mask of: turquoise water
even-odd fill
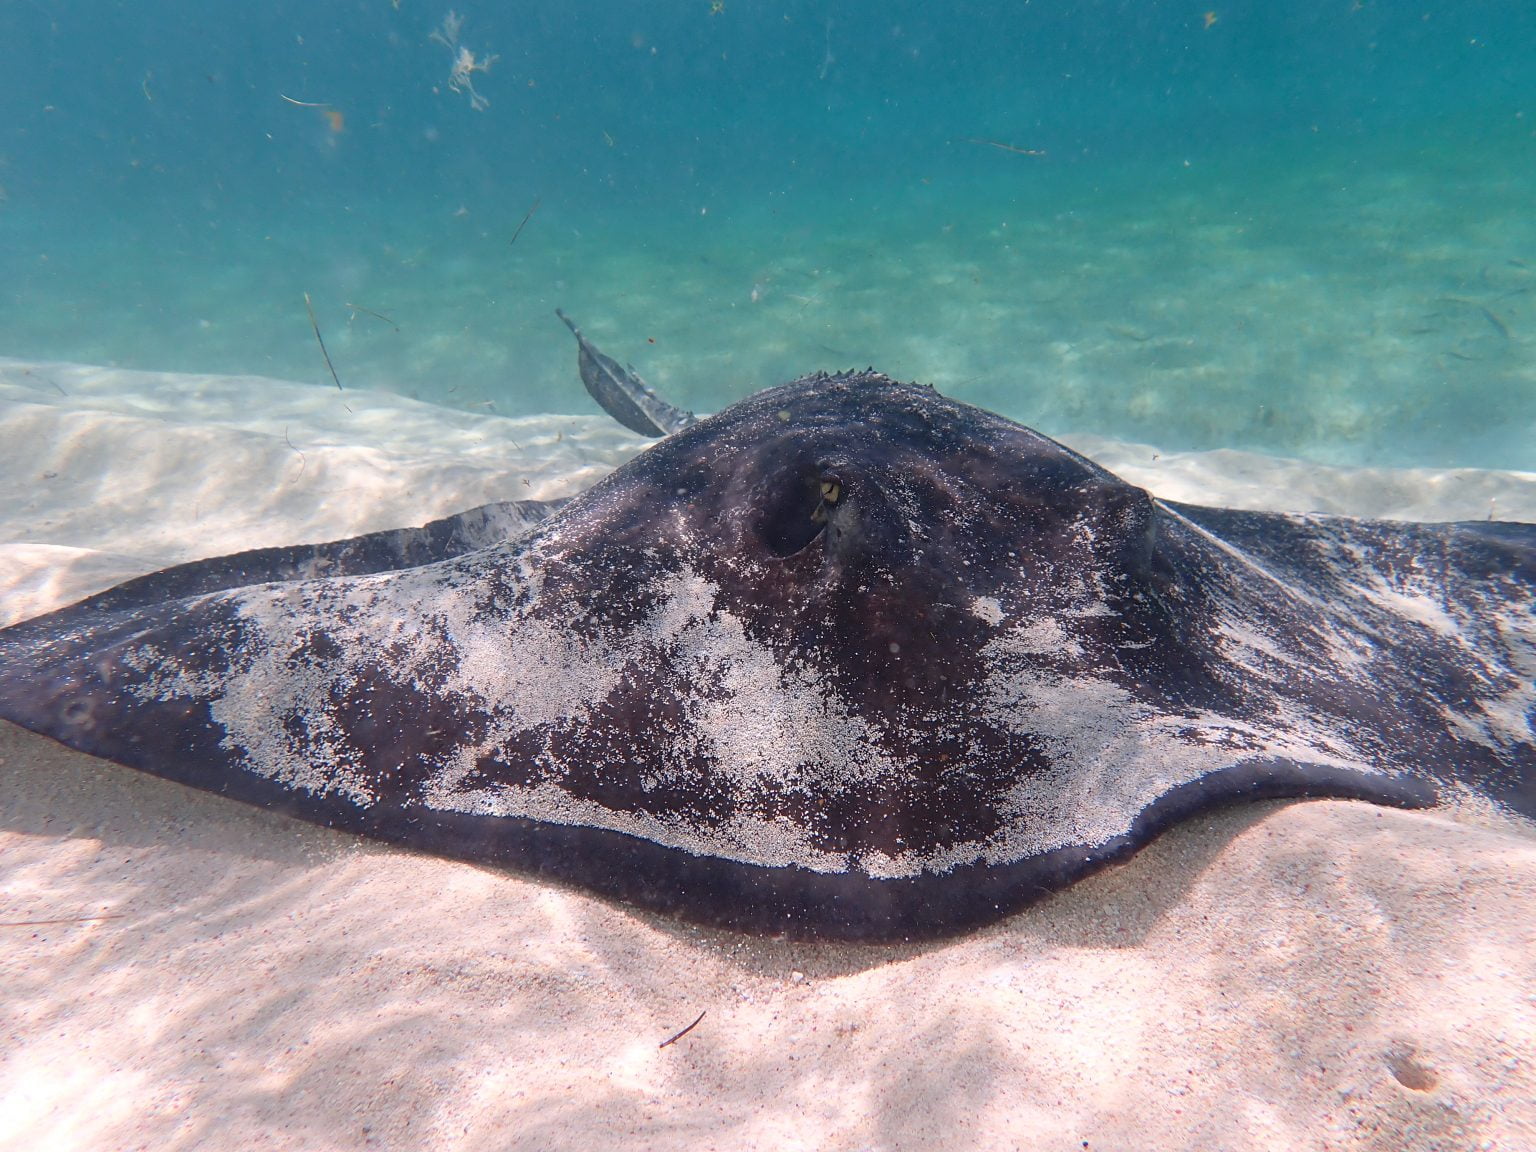
[[[704,411],[806,371],[873,365],[1057,433],[1092,432],[1180,448],[1243,447],[1341,463],[1536,467],[1536,10],[1526,3],[1015,3],[541,3],[446,7],[413,0],[249,6],[14,2],[0,6],[0,354],[181,371],[256,373],[333,387],[304,308],[308,292],[340,380],[479,412],[589,411],[558,304],[600,345],[681,404]]]

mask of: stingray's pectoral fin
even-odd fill
[[[144,605],[105,609],[90,601],[0,632],[0,718],[76,749],[156,776],[333,827],[369,832],[382,813],[396,811],[410,784],[399,784],[402,765],[415,765],[447,721],[433,714],[429,696],[400,689],[369,660],[349,665],[360,644],[333,638],[323,615],[309,615],[276,584]]]
[[[219,650],[228,631],[228,618],[205,607],[220,602],[213,597],[118,610],[97,608],[92,601],[0,632],[0,718],[86,753],[195,786],[255,800],[240,793],[228,750],[221,747],[222,729],[210,715],[210,699],[228,678],[229,662]]]
[[[572,320],[558,307],[555,312],[576,337],[579,347],[579,372],[585,388],[603,409],[623,426],[644,436],[662,437],[697,423],[697,416],[663,401],[630,367],[623,366],[597,349],[585,338]]]

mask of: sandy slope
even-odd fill
[[[1485,812],[1404,813],[1336,802],[1253,806],[1194,821],[1122,864],[997,927],[942,945],[902,948],[814,947],[701,931],[517,877],[370,845],[141,776],[0,724],[0,1145],[15,1148],[652,1148],[1527,1149],[1536,1147],[1536,834]],[[486,420],[386,397],[273,383],[0,362],[0,619],[17,619],[162,564],[257,545],[332,537],[424,519],[489,499],[560,495],[580,487],[635,449],[636,441],[596,419]],[[1337,472],[1231,453],[1179,457],[1084,440],[1077,447],[1169,498],[1379,514],[1536,517],[1536,477],[1478,473]],[[704,1020],[676,1045],[657,1046],[704,1011]]]

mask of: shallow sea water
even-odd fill
[[[0,354],[160,370],[260,374],[332,386],[303,306],[308,292],[340,380],[469,410],[514,414],[589,410],[555,306],[680,404],[704,411],[808,371],[873,365],[1056,433],[1116,436],[1182,449],[1238,447],[1340,464],[1536,468],[1536,147],[1530,15],[1516,5],[1440,5],[1416,16],[1356,4],[1242,5],[1200,13],[1169,5],[1038,4],[1000,12],[969,6],[688,5],[643,12],[603,4],[441,12],[382,2],[343,7],[272,5],[219,20],[175,4],[103,11],[79,4],[12,6],[0,15],[11,41],[35,48],[1,87]],[[451,67],[465,49],[478,66],[455,91]]]

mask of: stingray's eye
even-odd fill
[[[823,531],[828,521],[828,511],[841,498],[842,486],[840,478],[834,474],[819,471],[808,474],[802,473],[776,491],[758,523],[758,531],[772,553],[782,557],[794,555],[813,542]]]
[[[821,526],[827,522],[830,508],[837,503],[841,493],[841,481],[835,474],[823,473],[818,482],[819,500],[811,513],[811,520]]]

